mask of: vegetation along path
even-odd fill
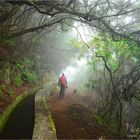
[[[31,139],[32,137],[33,130],[34,124],[34,99],[35,95],[31,95],[26,98],[17,106],[15,110],[12,114],[10,118],[1,135],[0,134],[0,139]]]

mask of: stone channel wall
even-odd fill
[[[55,126],[50,113],[47,106],[47,102],[49,93],[49,90],[45,89],[40,90],[36,95],[35,98],[35,120],[33,134],[32,139],[34,140],[41,139],[50,140],[54,139],[53,140],[57,139],[56,135],[56,131]]]

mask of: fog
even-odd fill
[[[88,62],[88,58],[86,56],[87,52],[89,56],[89,50],[84,52],[80,58],[79,57],[79,50],[76,51],[78,52],[73,52],[73,56],[69,65],[63,69],[62,70],[59,75],[60,76],[63,72],[67,78],[68,82],[68,84],[76,88],[80,88],[85,86],[86,83],[88,83],[89,76],[88,72],[89,72]],[[93,30],[89,27],[84,24],[77,22],[74,23],[74,28],[72,28],[71,32],[71,36],[77,40],[78,41],[80,41],[86,43],[91,39],[92,35],[94,35]],[[86,50],[87,48],[88,50],[87,46],[84,46]],[[73,44],[71,44],[72,49],[73,48]]]
[[[57,81],[59,77],[64,72],[68,80],[69,85],[79,87],[83,87],[87,82],[89,78],[87,72],[88,74],[88,61],[85,55],[87,52],[88,48],[85,46],[80,46],[80,48],[76,46],[75,45],[72,41],[72,40],[82,42],[88,42],[92,34],[89,33],[91,33],[91,29],[83,24],[76,22],[74,24],[75,27],[65,27],[66,29],[68,28],[68,30],[62,30],[60,26],[58,26],[49,30],[49,32],[44,33],[41,37],[38,43],[36,48],[34,48],[37,56],[38,54],[39,67],[42,67],[42,72],[43,70],[44,75],[48,75],[48,74],[56,79],[52,81]],[[83,43],[79,43],[80,45]]]
[[[64,73],[67,78],[68,82],[68,85],[70,85],[76,88],[79,88],[84,87],[84,86],[87,82],[89,77],[88,72],[89,70],[87,60],[86,58],[82,58],[79,60],[73,60],[73,63],[67,67],[63,70],[62,71],[60,74],[61,76],[61,73]]]

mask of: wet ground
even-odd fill
[[[78,94],[80,95],[74,96],[73,95],[72,89],[68,89],[64,98],[65,99],[60,99],[59,97],[59,93],[54,93],[50,99],[49,102],[49,109],[52,115],[52,117],[55,123],[57,135],[58,140],[59,139],[97,139],[101,137],[101,136],[105,136],[110,137],[110,133],[102,128],[97,127],[95,124],[94,115],[95,111],[94,106],[91,112],[84,104],[83,99],[84,98],[79,92]]]

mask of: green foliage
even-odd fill
[[[90,42],[93,46],[94,44],[95,53],[99,56],[103,56],[106,60],[111,70],[114,71],[118,68],[120,60],[123,58],[125,59],[125,61],[131,60],[133,63],[134,65],[138,60],[136,59],[140,57],[140,48],[137,47],[136,43],[133,42],[128,40],[121,40],[117,42],[112,40],[111,38],[107,37],[105,38],[100,36],[96,36],[98,37],[93,38],[91,42]]]
[[[6,89],[6,85],[5,84],[1,84],[3,85],[0,85],[0,97],[5,93]]]
[[[129,90],[127,94],[131,99],[131,95],[129,95],[129,91],[132,91],[129,88],[129,83],[133,82],[133,81],[135,77],[139,76],[139,72],[137,73],[132,73],[130,72],[135,70],[135,67],[139,66],[140,54],[140,48],[136,46],[138,45],[136,43],[131,40],[129,40],[123,39],[119,41],[115,41],[113,40],[108,36],[104,37],[102,36],[98,36],[94,38],[90,41],[90,46],[92,46],[91,50],[94,50],[92,56],[92,57],[89,63],[92,69],[92,73],[91,73],[94,80],[93,81],[95,87],[96,89],[99,85],[102,93],[103,93],[102,97],[101,97],[103,102],[100,102],[100,106],[99,104],[98,107],[100,110],[105,110],[101,113],[95,116],[97,124],[108,127],[111,131],[117,132],[119,127],[119,129],[124,129],[119,126],[119,122],[123,124],[123,120],[127,119],[122,116],[120,121],[118,118],[116,119],[115,109],[118,107],[115,105],[115,101],[117,104],[118,100],[113,100],[114,96],[114,92],[117,95],[122,102],[124,101],[126,96],[125,93],[125,89],[129,89]],[[133,92],[132,97],[135,96],[135,98],[139,99],[139,98],[138,94],[136,97],[136,92],[138,88],[139,84],[138,82],[133,84],[134,89],[133,87]],[[114,88],[112,83],[114,83],[115,87]],[[128,75],[131,73],[133,75]],[[134,75],[134,78],[131,78],[131,76],[133,77]],[[125,78],[123,77],[126,76]],[[124,105],[123,103],[122,106]],[[101,109],[100,108],[101,105]]]
[[[0,45],[13,47],[16,45],[16,40],[14,39],[5,40],[1,39],[0,41]]]
[[[22,73],[23,80],[25,81],[32,82],[36,80],[37,80],[37,74],[36,76],[35,72],[31,71],[27,71],[29,70],[25,71]]]
[[[90,46],[94,46],[90,48],[94,50],[94,51],[93,55],[89,63],[89,64],[92,68],[93,71],[97,73],[103,73],[104,71],[104,63],[101,57],[96,57],[95,55],[104,57],[108,66],[112,72],[112,73],[117,71],[119,69],[124,69],[123,73],[127,73],[130,68],[133,67],[138,64],[140,56],[140,48],[138,48],[135,42],[129,40],[123,39],[125,40],[116,41],[112,40],[108,35],[106,38],[101,36],[96,36],[98,37],[94,37],[90,42]]]
[[[20,75],[16,77],[16,81],[15,79],[16,85],[21,85],[23,81],[26,82],[32,82],[38,79],[38,77],[34,69],[33,68],[33,61],[32,61],[29,59],[23,59],[21,62],[21,63],[16,64],[16,68],[20,70]]]
[[[20,69],[22,69],[22,65],[18,63],[17,65],[16,63],[16,67]]]
[[[33,64],[34,63],[30,60],[26,58],[22,60],[24,61],[22,62],[24,66],[29,67],[31,67]]]
[[[77,51],[78,58],[79,60],[82,56],[83,58],[83,56],[88,50],[87,46],[85,46],[85,44],[83,42],[76,39],[72,39],[71,41],[70,39],[70,44],[75,50],[76,53]]]
[[[8,96],[13,96],[14,94],[14,92],[10,87],[7,92],[8,94]]]
[[[101,125],[99,126],[104,126],[105,123],[103,118],[99,115],[95,115],[95,117],[97,124]]]
[[[108,112],[106,115],[102,113],[97,114],[94,116],[97,124],[98,125],[102,127],[108,128],[108,130],[109,130],[116,133],[117,131],[117,126],[116,126],[114,117],[112,113],[113,112]]]
[[[0,98],[3,94],[3,92],[1,88],[0,89]]]
[[[21,86],[23,82],[20,75],[17,75],[14,80],[14,85],[17,86]]]

